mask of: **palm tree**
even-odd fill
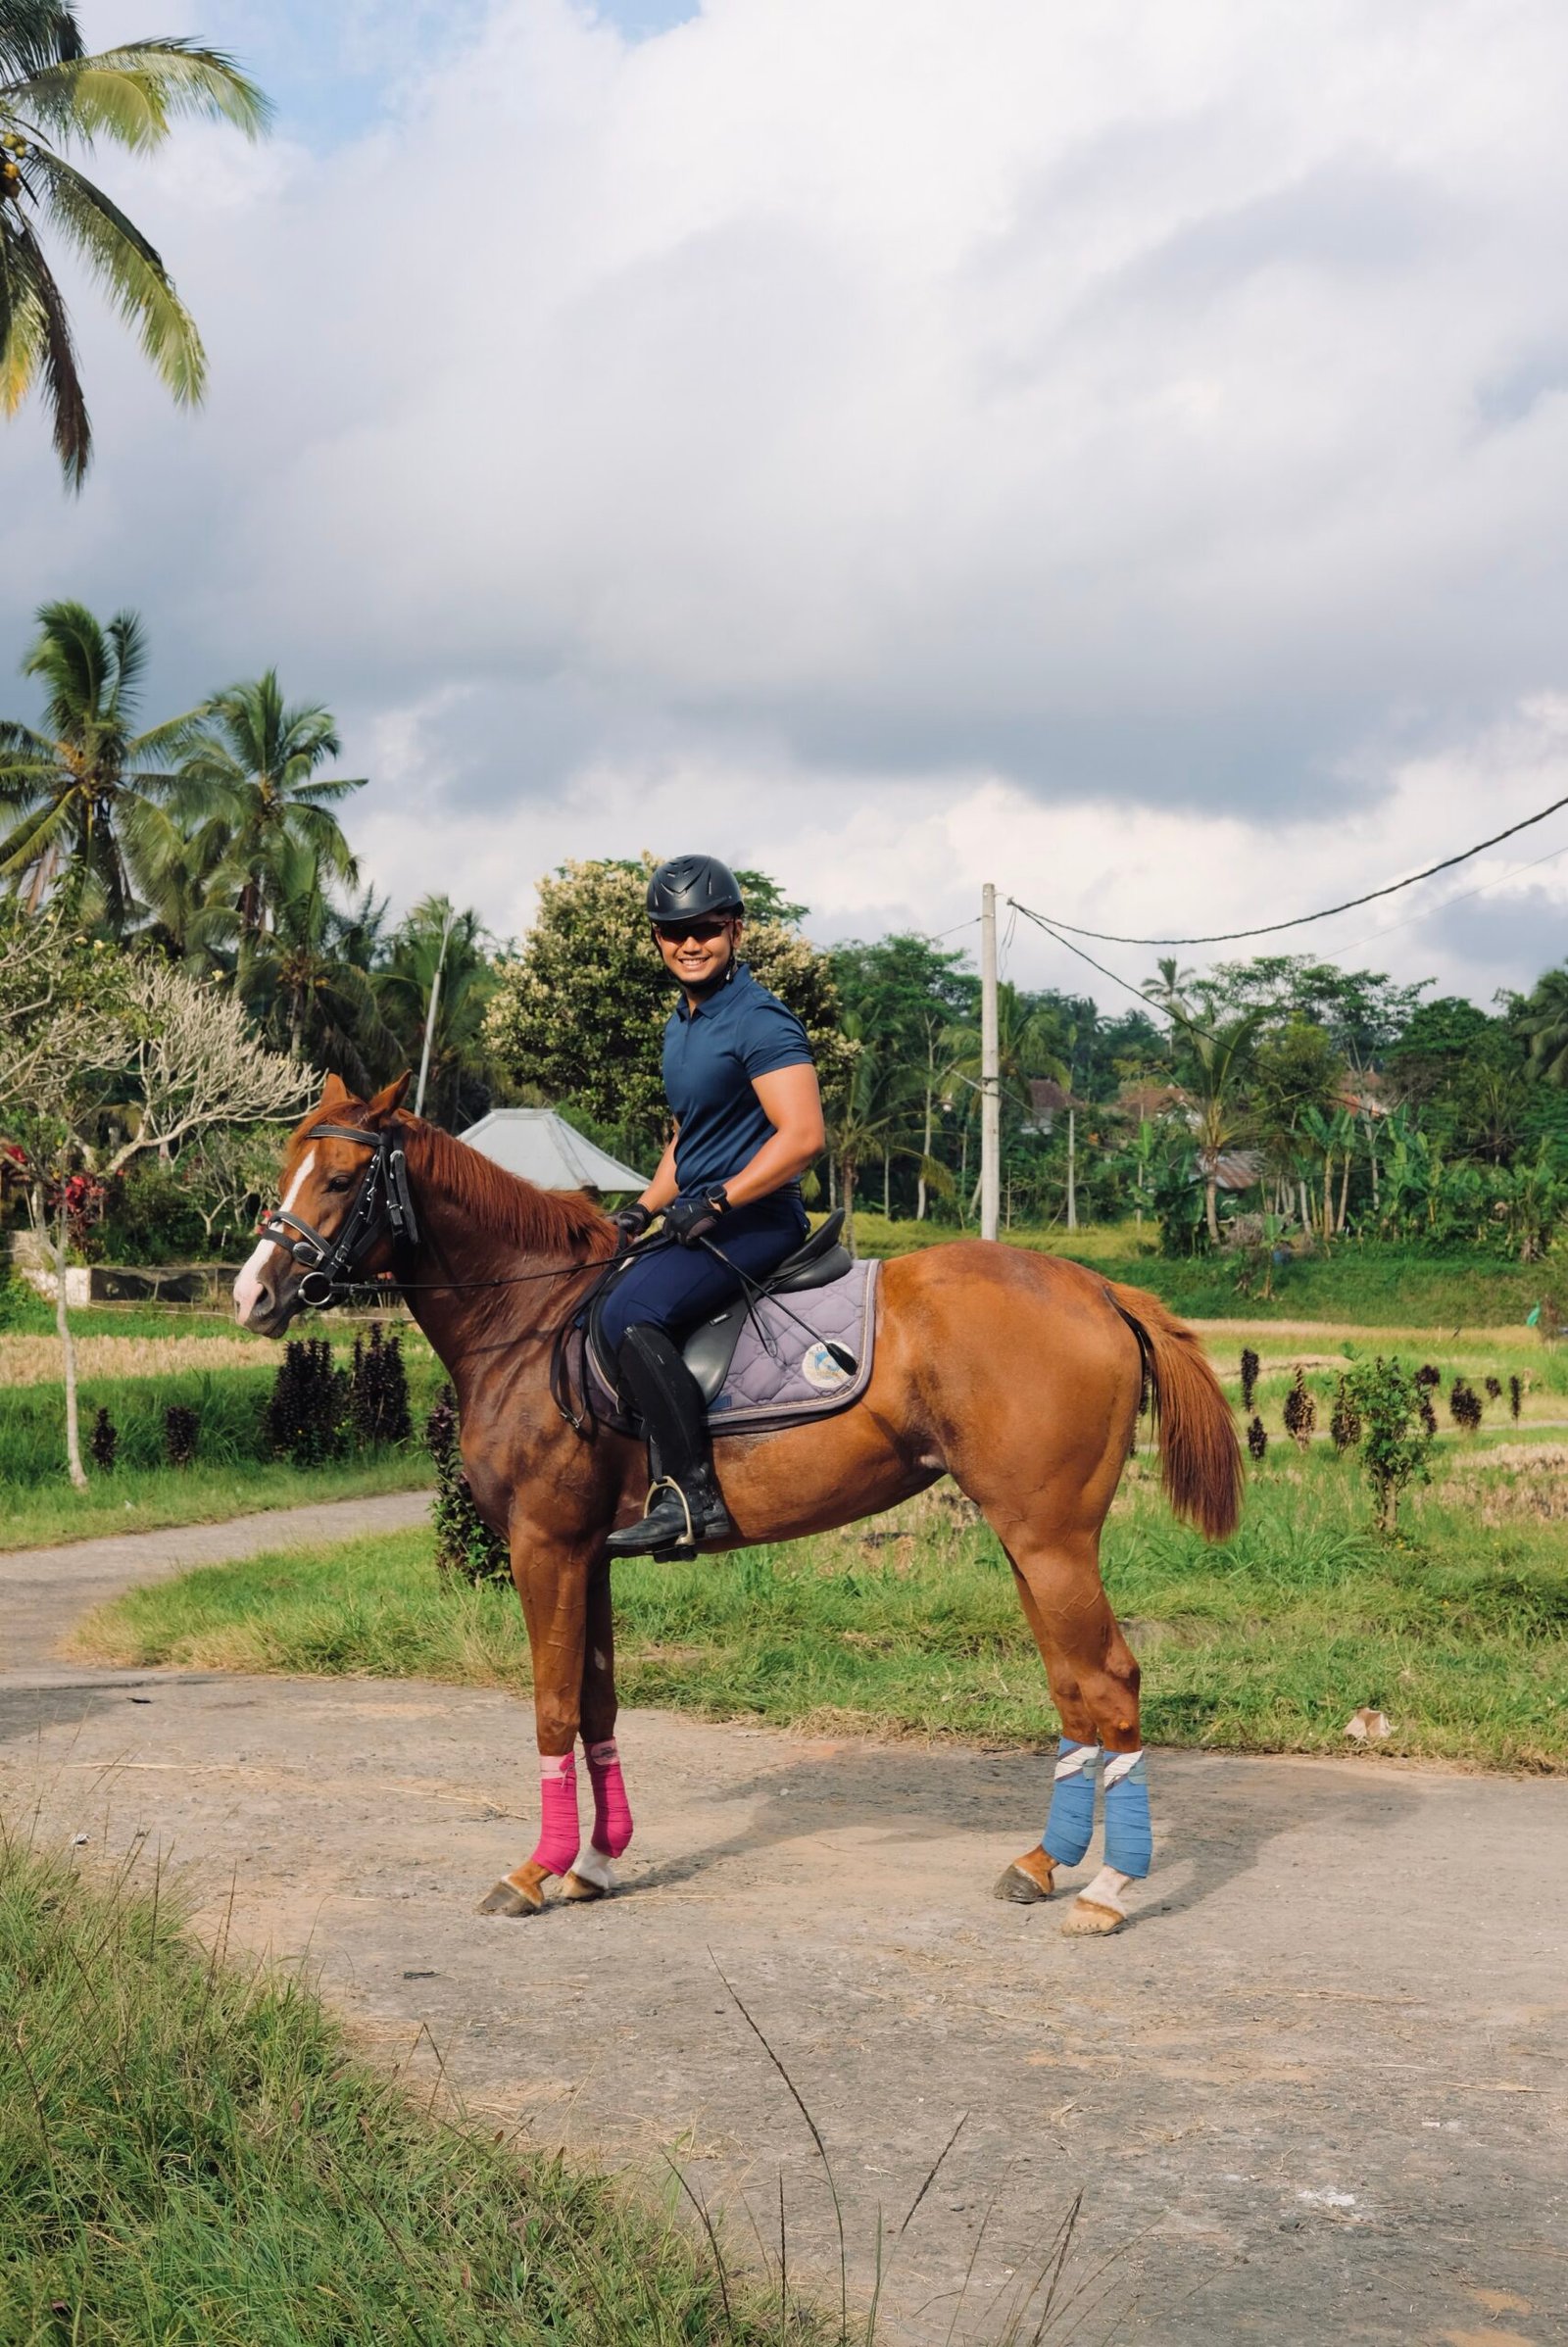
[[[912,1137],[912,1110],[922,1095],[924,1075],[920,1069],[891,1065],[877,1053],[858,1015],[850,1012],[843,1019],[843,1033],[858,1049],[842,1081],[824,1097],[825,1137],[830,1158],[837,1166],[841,1205],[845,1208],[845,1237],[852,1255],[856,1250],[854,1213],[860,1169],[874,1160],[912,1159],[918,1164],[928,1185],[944,1193],[951,1188],[951,1176]]]
[[[37,613],[40,635],[23,661],[23,673],[43,678],[47,695],[44,733],[15,721],[0,721],[0,805],[16,816],[0,843],[0,881],[24,894],[32,911],[56,889],[74,918],[102,921],[113,936],[122,934],[133,905],[126,848],[134,864],[138,831],[156,803],[175,788],[170,765],[187,748],[202,712],[196,710],[140,733],[132,729],[147,661],[146,638],[135,613],[121,611],[105,627],[78,602],[45,604]]]
[[[322,761],[339,754],[340,744],[331,713],[322,706],[288,707],[283,701],[275,668],[217,695],[207,709],[208,727],[181,766],[184,803],[199,810],[220,812],[229,830],[228,871],[237,905],[241,956],[252,951],[285,902],[285,874],[298,874],[297,849],[307,850],[323,878],[352,886],[359,868],[330,806],[364,787],[364,778],[312,780]]]
[[[276,923],[259,936],[239,963],[237,978],[243,998],[265,1035],[274,1046],[343,1078],[356,1091],[371,1090],[377,1073],[397,1055],[397,1041],[380,1016],[371,979],[355,955],[364,951],[366,905],[342,912],[329,900],[311,845],[286,839],[275,863],[280,892]]]
[[[70,0],[0,0],[0,407],[14,415],[40,372],[52,412],[54,443],[69,485],[79,488],[91,456],[91,434],[68,309],[38,231],[41,222],[86,266],[127,323],[138,329],[142,348],[178,403],[191,404],[202,397],[207,364],[199,335],[153,246],[107,195],[64,158],[62,146],[90,150],[99,137],[139,153],[161,146],[178,115],[226,119],[254,138],[269,122],[270,103],[225,55],[183,39],[137,39],[89,57]]]
[[[399,1040],[398,1065],[416,1066],[419,1063],[425,1021],[434,989],[436,1002],[427,1114],[453,1131],[482,1112],[489,1096],[478,1074],[484,1063],[483,1022],[497,983],[494,967],[485,950],[488,941],[476,911],[457,913],[446,896],[432,896],[416,905],[393,934],[386,958],[373,977],[380,1013]]]
[[[145,919],[135,936],[166,953],[215,971],[230,967],[238,918],[226,883],[227,833],[220,819],[213,816],[183,822],[170,807],[148,804],[137,810],[132,832],[134,868]]]
[[[1532,1074],[1555,1086],[1568,1086],[1568,967],[1548,971],[1539,980],[1523,1006],[1524,1014],[1517,1021],[1518,1031],[1529,1040],[1529,1067]]]
[[[1199,1163],[1204,1182],[1205,1220],[1210,1244],[1218,1246],[1217,1194],[1220,1156],[1240,1136],[1245,1122],[1238,1091],[1250,1048],[1267,1013],[1257,1009],[1211,1031],[1183,1020],[1174,1009],[1170,1012],[1194,1057],[1184,1082],[1198,1145]]]
[[[1054,1011],[1036,1004],[1005,981],[998,987],[998,1042],[1000,1084],[1004,1112],[1009,1104],[1030,1116],[1033,1112],[1028,1083],[1036,1077],[1049,1077],[1065,1086],[1070,1079],[1063,1047],[1071,1048]],[[982,1039],[979,1025],[960,1025],[947,1028],[942,1040],[947,1058],[946,1075],[967,1087],[971,1108],[980,1100],[982,1082]],[[969,1204],[972,1213],[979,1197],[978,1183]]]

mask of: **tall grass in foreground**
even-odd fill
[[[342,2347],[347,2340],[450,2347],[654,2347],[665,2342],[817,2340],[827,2332],[792,2302],[782,2330],[778,2307],[726,2274],[672,2217],[550,2155],[520,2156],[458,2117],[417,2110],[398,2086],[349,2055],[341,2029],[298,1980],[207,1958],[186,1939],[148,1867],[137,1890],[123,1877],[100,1889],[8,1838],[0,1850],[0,2338],[19,2347],[92,2340],[99,2347]]]
[[[1106,1530],[1105,1583],[1143,1663],[1146,1739],[1228,1750],[1343,1750],[1345,1721],[1364,1703],[1387,1711],[1396,1733],[1382,1750],[1523,1770],[1568,1768],[1568,1461],[1559,1447],[1532,1466],[1524,1446],[1439,1456],[1439,1481],[1407,1505],[1407,1534],[1396,1543],[1373,1535],[1360,1477],[1328,1446],[1281,1455],[1251,1477],[1242,1530],[1217,1549],[1173,1523],[1146,1458],[1134,1461]],[[1046,1746],[1057,1733],[1043,1673],[995,1539],[947,1486],[890,1516],[811,1540],[678,1565],[629,1561],[614,1568],[618,1683],[625,1701],[835,1732],[956,1736],[1006,1745]],[[209,1569],[128,1594],[82,1625],[78,1651],[126,1664],[408,1677],[527,1688],[527,1650],[513,1591],[441,1581],[424,1532]]]
[[[822,2169],[839,2224],[833,2315],[802,2294],[779,2182],[780,2231],[770,2243],[757,2230],[740,2271],[700,2193],[672,2162],[662,2207],[551,2152],[525,2151],[475,2126],[441,2092],[420,2109],[402,2083],[350,2055],[343,2030],[295,1976],[226,1962],[222,1935],[210,1953],[186,1937],[171,1888],[134,1848],[116,1876],[94,1882],[21,1841],[0,1820],[0,2335],[9,2347],[346,2347],[347,2341],[475,2347],[876,2347],[884,2289],[906,2234],[964,2127],[960,2117],[899,2222],[881,2211],[862,2279],[826,2143],[787,2068],[721,1970],[721,1985],[793,2099]],[[1072,2262],[1082,2190],[986,2318],[993,2347],[1043,2347],[1103,2311],[1105,2257],[1085,2275]],[[970,2291],[967,2275],[953,2315],[955,2333]]]

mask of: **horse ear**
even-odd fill
[[[320,1104],[323,1109],[333,1108],[352,1098],[346,1086],[336,1073],[329,1073],[325,1079]]]
[[[406,1070],[402,1075],[373,1096],[368,1104],[370,1118],[387,1119],[402,1105],[412,1081],[412,1071]]]

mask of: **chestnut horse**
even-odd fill
[[[521,1916],[541,1910],[552,1875],[569,1899],[604,1895],[631,1826],[613,1741],[616,1718],[608,1532],[642,1512],[647,1479],[642,1445],[601,1429],[588,1440],[560,1414],[548,1383],[553,1335],[618,1243],[612,1224],[584,1194],[541,1191],[403,1109],[407,1076],[364,1103],[334,1079],[292,1137],[281,1173],[281,1201],[234,1287],[237,1315],[247,1329],[281,1338],[302,1308],[360,1279],[394,1280],[457,1388],[465,1470],[480,1514],[508,1541],[530,1644],[546,1826],[539,1849],[495,1884],[483,1909]],[[891,1260],[882,1271],[873,1375],[861,1398],[838,1414],[779,1433],[719,1438],[715,1460],[737,1545],[797,1539],[887,1510],[949,1474],[981,1509],[1004,1551],[1070,1744],[1131,1757],[1140,1751],[1139,1668],[1110,1609],[1099,1574],[1100,1532],[1131,1449],[1146,1383],[1157,1408],[1163,1488],[1177,1513],[1217,1540],[1238,1521],[1242,1471],[1231,1413],[1195,1336],[1151,1296],[1107,1282],[1068,1259],[961,1240]],[[1116,1893],[1129,1878],[1105,1872],[1068,1914],[1067,1930],[1109,1931],[1124,1919]],[[1006,1871],[998,1891],[1023,1899],[1050,1895],[1055,1861],[1035,1846]],[[597,1820],[590,1842],[577,1851],[574,1742],[582,1737],[593,1774]]]

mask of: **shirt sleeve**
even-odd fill
[[[815,1064],[806,1030],[799,1018],[780,1002],[769,1001],[759,1003],[746,1024],[746,1031],[738,1052],[749,1081],[799,1064]]]

